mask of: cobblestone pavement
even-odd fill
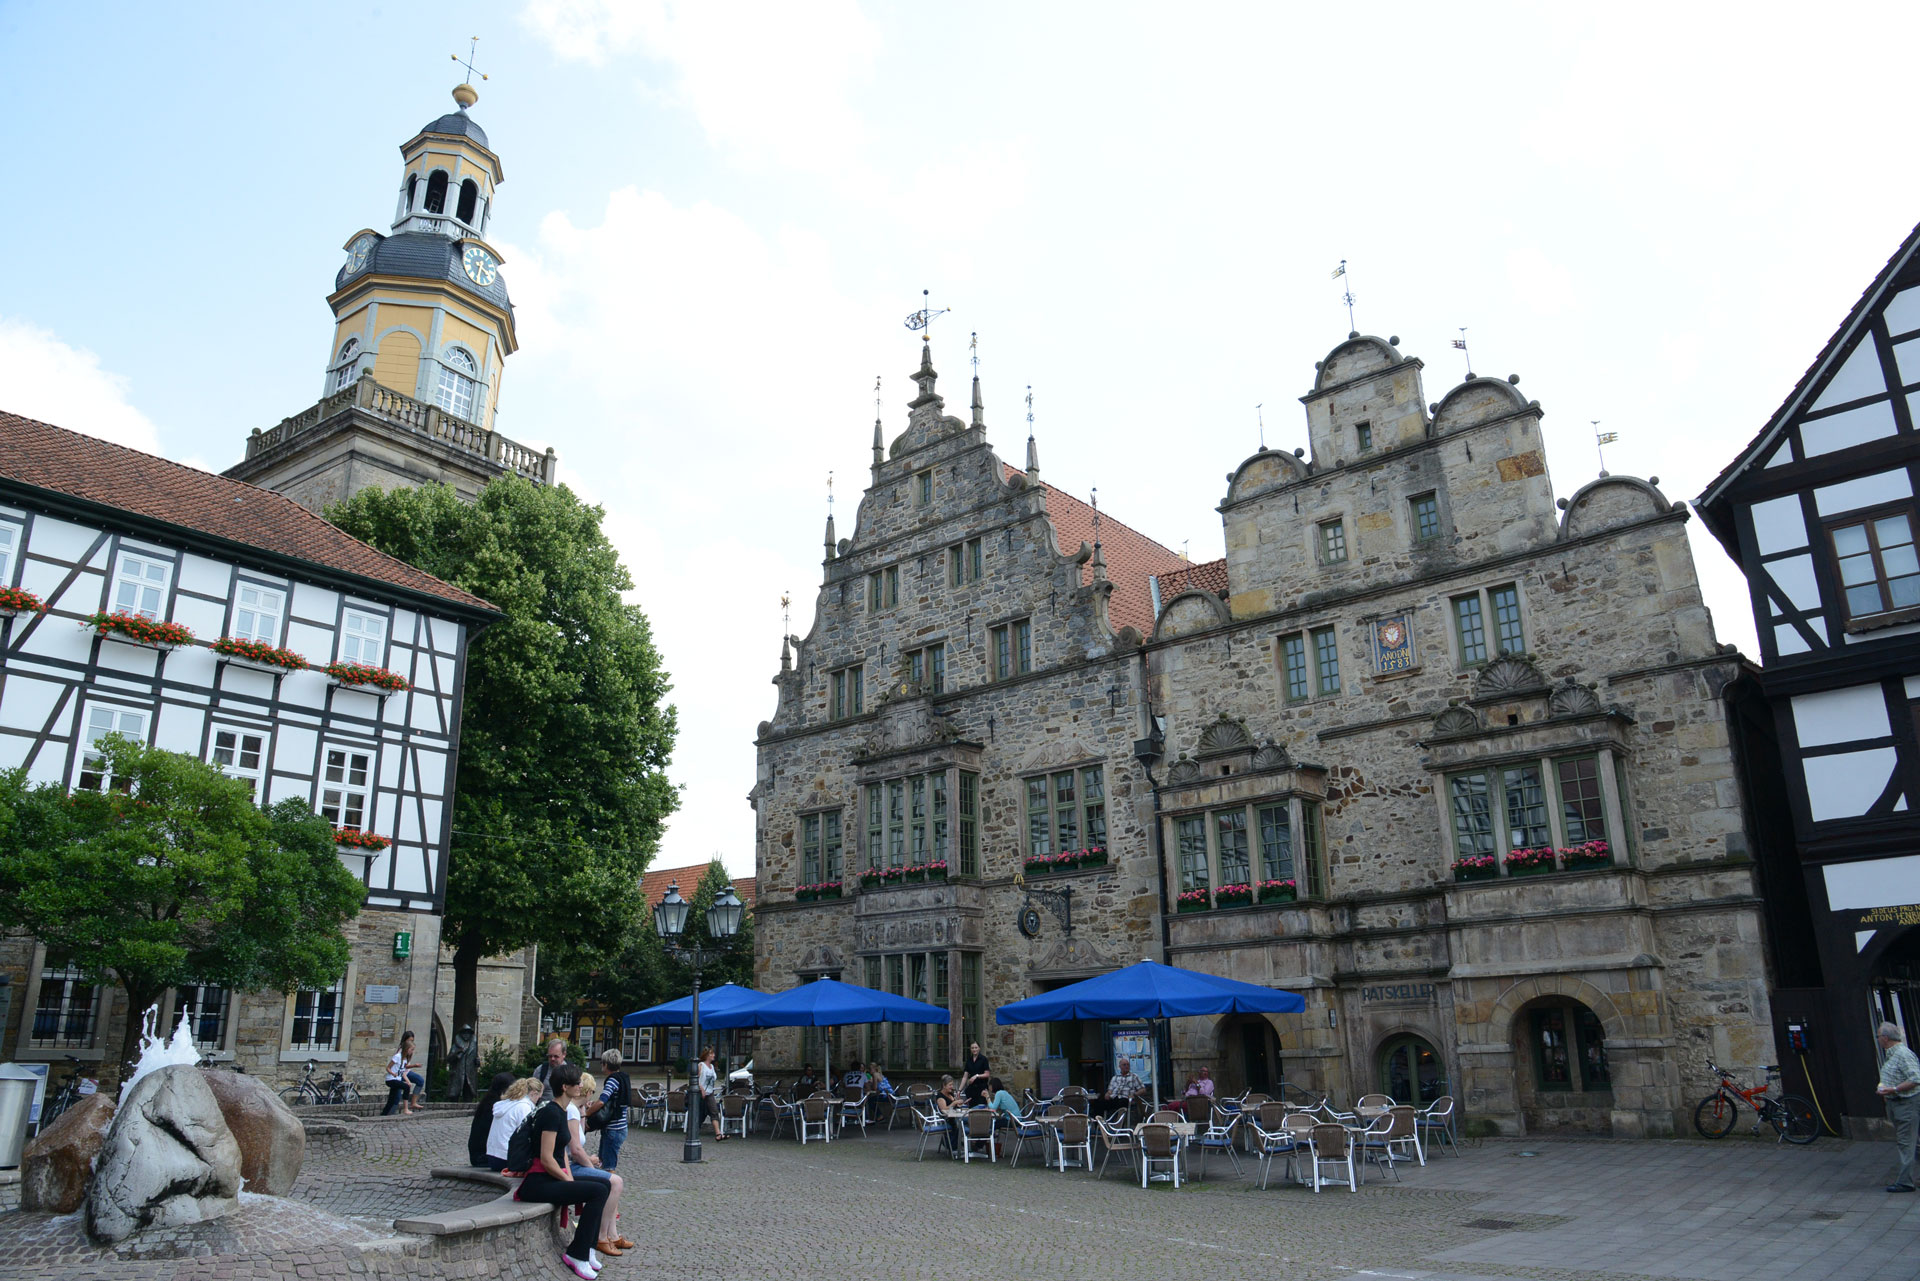
[[[1068,1278],[1261,1278],[1539,1278],[1545,1281],[1820,1279],[1903,1281],[1920,1276],[1920,1197],[1884,1194],[1890,1145],[1822,1141],[1809,1150],[1741,1140],[1625,1142],[1546,1139],[1490,1141],[1384,1181],[1376,1171],[1359,1193],[1275,1185],[1264,1191],[1216,1160],[1208,1181],[1145,1191],[1112,1168],[1101,1181],[1080,1172],[914,1158],[917,1136],[872,1134],[827,1145],[708,1140],[704,1166],[681,1165],[679,1136],[637,1131],[623,1152],[624,1230],[642,1249],[607,1266],[605,1281],[662,1271],[695,1281],[857,1281]],[[350,1277],[367,1266],[357,1247],[386,1238],[404,1255],[418,1242],[392,1239],[389,1222],[398,1212],[443,1210],[487,1200],[487,1189],[430,1180],[430,1167],[457,1164],[464,1150],[465,1121],[430,1119],[349,1124],[345,1135],[316,1140],[292,1201],[249,1198],[238,1216],[104,1251],[86,1243],[77,1218],[0,1213],[0,1277],[92,1281]]]

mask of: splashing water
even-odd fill
[[[135,1084],[145,1076],[164,1067],[196,1064],[201,1057],[192,1036],[185,1011],[171,1038],[162,1040],[158,1033],[158,1006],[149,1006],[142,1019],[141,1052],[135,1071],[121,1087],[119,1102],[123,1103]]]

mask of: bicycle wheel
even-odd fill
[[[1770,1117],[1776,1129],[1787,1142],[1799,1145],[1809,1145],[1819,1137],[1821,1126],[1813,1105],[1801,1096],[1784,1095],[1778,1101]]]
[[[293,1085],[280,1090],[280,1097],[288,1105],[294,1107],[307,1106],[309,1102],[306,1096],[306,1088],[300,1085]]]
[[[360,1094],[352,1084],[344,1082],[337,1087],[336,1094],[336,1101],[345,1104],[351,1104],[359,1102],[361,1098]]]
[[[1700,1101],[1694,1112],[1694,1122],[1697,1132],[1703,1137],[1711,1139],[1723,1138],[1732,1131],[1738,1119],[1735,1102],[1722,1092],[1717,1092]]]

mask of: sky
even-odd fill
[[[1609,472],[1656,477],[1670,499],[1691,499],[1757,433],[1920,214],[1920,170],[1886,149],[1909,114],[1915,5],[1316,6],[1250,5],[482,2],[458,16],[401,3],[96,5],[0,0],[0,407],[219,471],[240,458],[245,438],[318,400],[332,325],[324,300],[352,232],[391,221],[402,143],[444,110],[476,33],[480,122],[506,170],[489,233],[516,305],[521,346],[505,373],[497,430],[560,457],[562,481],[604,509],[672,676],[681,729],[670,775],[684,790],[655,866],[723,860],[736,875],[753,871],[753,734],[772,713],[785,593],[797,635],[811,629],[830,473],[844,536],[867,475],[877,376],[888,437],[903,429],[919,341],[901,323],[930,290],[941,392],[964,414],[969,335],[976,334],[990,441],[1020,460],[1029,386],[1044,477],[1198,561],[1220,556],[1223,478],[1260,445],[1302,446],[1313,367],[1349,330],[1341,286],[1351,286],[1357,326],[1422,359],[1429,402],[1462,378],[1461,329],[1478,373],[1518,376],[1544,409],[1551,478],[1563,497],[1597,475],[1593,420],[1620,437],[1604,457]],[[1756,653],[1743,579],[1695,520],[1692,544],[1720,638]]]

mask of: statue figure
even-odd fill
[[[476,1097],[476,1079],[478,1056],[472,1024],[464,1024],[457,1032],[449,1048],[449,1072],[446,1098],[451,1101],[470,1101]]]

